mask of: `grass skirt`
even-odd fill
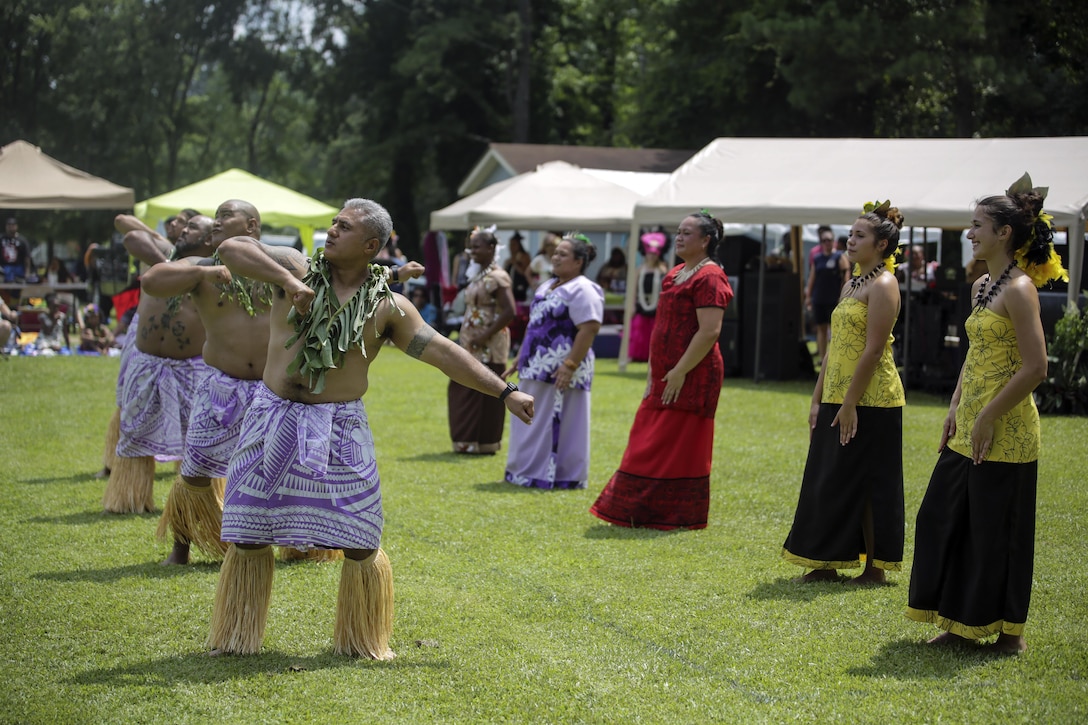
[[[153,492],[156,464],[155,458],[151,456],[131,458],[118,456],[112,468],[103,498],[103,508],[108,513],[142,513],[155,511]]]
[[[230,546],[224,559],[216,589],[208,647],[226,653],[243,655],[256,653],[261,649],[270,603],[275,561],[271,545],[256,549],[242,549],[236,546]]]
[[[179,475],[172,486],[158,524],[156,535],[161,540],[165,539],[168,530],[173,532],[174,540],[193,545],[214,559],[222,559],[229,545],[221,541],[221,532],[224,478],[213,478],[208,486],[198,486],[189,484]]]
[[[394,597],[391,566],[383,550],[379,549],[362,562],[345,558],[340,581],[334,637],[334,646],[337,654],[384,660],[392,659],[395,655],[389,647],[393,623]]]

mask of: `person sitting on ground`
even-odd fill
[[[113,334],[106,325],[102,323],[97,305],[91,304],[85,307],[82,314],[83,322],[80,328],[80,352],[95,353],[102,355],[108,355],[111,348],[115,346],[115,340]]]
[[[58,352],[69,347],[67,324],[67,313],[60,307],[55,293],[49,293],[45,298],[47,310],[39,314],[40,331],[34,346],[40,351],[48,351]]]

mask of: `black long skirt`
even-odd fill
[[[976,640],[994,634],[1022,635],[1029,607],[1033,569],[1037,471],[1037,461],[1026,463],[985,462],[978,464],[946,447],[939,457],[917,516],[915,553],[909,588],[907,618],[932,623],[953,634]]]
[[[788,562],[812,569],[848,569],[862,567],[861,557],[866,551],[863,527],[867,509],[871,512],[874,545],[872,566],[886,570],[901,570],[903,555],[905,514],[904,509],[902,449],[902,408],[857,407],[858,429],[854,439],[844,447],[839,441],[839,429],[830,425],[841,406],[837,404],[821,404],[815,429],[812,435],[793,526],[784,544],[782,555]]]

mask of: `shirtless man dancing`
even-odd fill
[[[103,508],[110,513],[138,513],[154,511],[153,488],[156,461],[180,460],[194,385],[206,370],[200,355],[204,341],[204,330],[192,301],[186,297],[165,300],[143,295],[137,307],[139,320],[135,346],[123,362],[125,371],[119,403],[121,408],[120,433],[115,464],[112,468],[103,500]],[[143,232],[129,232],[123,242],[130,253],[150,265],[161,263],[175,248],[177,257],[209,256],[212,252],[209,242],[212,220],[204,215],[189,218],[173,249],[163,238]]]
[[[293,249],[267,247],[249,238],[234,238],[221,243],[219,254],[232,273],[275,285],[268,352],[263,381],[246,416],[240,441],[229,466],[222,530],[223,540],[233,543],[226,553],[216,592],[209,645],[215,653],[253,654],[259,651],[268,614],[274,564],[271,545],[344,549],[334,640],[337,653],[389,660],[393,606],[392,577],[388,559],[379,547],[383,524],[381,494],[372,437],[361,398],[367,390],[369,366],[388,340],[412,357],[435,366],[462,385],[499,397],[513,414],[528,424],[533,417],[533,399],[502,380],[457,345],[428,327],[407,299],[390,291],[385,270],[371,262],[390,237],[393,223],[385,209],[370,200],[351,199],[334,219],[324,248],[309,261]]]

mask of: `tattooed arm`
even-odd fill
[[[441,335],[423,321],[418,312],[408,301],[398,296],[398,304],[406,314],[391,313],[387,332],[394,343],[408,355],[438,368],[452,380],[462,385],[498,398],[506,389],[506,383],[498,376],[458,345]],[[531,423],[533,415],[533,397],[516,390],[505,397],[504,402],[507,408],[525,423]]]
[[[315,293],[300,281],[308,269],[307,258],[294,248],[265,245],[250,237],[233,237],[222,242],[218,248],[219,257],[232,274],[276,285],[283,289],[300,313],[306,313]]]

